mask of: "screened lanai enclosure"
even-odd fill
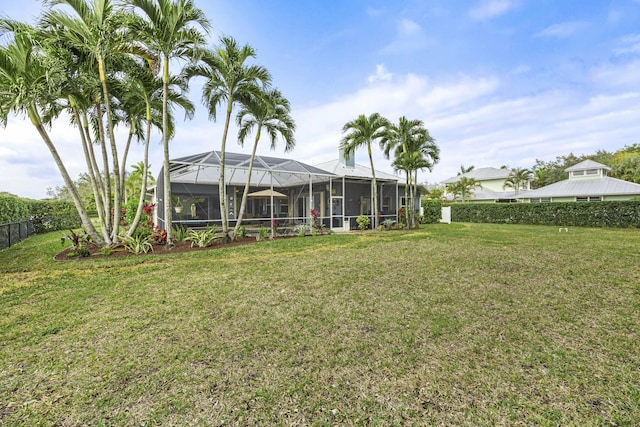
[[[373,225],[372,192],[371,179],[359,173],[349,174],[348,162],[336,173],[290,159],[262,156],[255,156],[246,207],[242,222],[247,228],[276,227],[280,230],[292,229],[302,224],[311,224],[313,220],[311,210],[319,212],[318,219],[324,227],[339,231],[356,228],[355,218],[362,214],[370,216]],[[189,227],[202,227],[221,224],[219,197],[220,152],[213,151],[170,160],[170,169],[173,215],[171,222]],[[248,174],[250,155],[226,152],[225,157],[225,179],[230,227],[234,226],[237,219]],[[398,193],[399,188],[396,176],[389,176],[378,180],[379,207],[378,212],[382,219],[397,219]],[[161,169],[155,186],[156,224],[163,228],[165,223],[164,213],[163,174]]]

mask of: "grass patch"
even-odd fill
[[[233,424],[316,425],[634,425],[640,417],[640,286],[640,231],[575,228],[560,234],[555,227],[473,224],[434,224],[419,231],[371,233],[277,240],[218,250],[117,259],[96,259],[79,262],[53,262],[52,257],[60,249],[58,233],[34,237],[0,253],[0,425],[215,425]]]

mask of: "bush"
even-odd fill
[[[360,230],[364,230],[369,227],[370,223],[370,218],[365,215],[361,215],[356,218],[356,222]]]
[[[127,225],[131,225],[132,224],[136,214],[139,200],[138,198],[133,197],[128,200],[128,201],[125,205],[125,221]]]
[[[595,227],[615,227],[619,228],[634,227],[640,228],[640,201],[605,201],[603,202],[568,202],[534,203],[489,204],[475,203],[452,204],[452,222],[499,223]]]
[[[30,212],[30,204],[28,200],[22,199],[15,196],[5,195],[0,195],[0,224],[5,224],[29,220]]]
[[[81,220],[75,206],[71,201],[51,200],[34,200],[29,202],[31,206],[30,213],[30,217],[35,233],[43,233],[60,230],[77,228],[81,226]]]
[[[422,224],[423,223],[431,224],[440,222],[442,211],[442,201],[437,199],[425,199],[421,201],[421,205],[423,209],[423,214],[421,220]]]

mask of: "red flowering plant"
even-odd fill
[[[315,209],[311,209],[310,212],[312,216],[313,223],[312,225],[315,230],[320,234],[324,233],[323,232],[323,224],[319,221],[319,217],[320,213],[319,211]]]
[[[152,228],[153,226],[153,214],[156,203],[150,203],[152,204],[147,204],[143,207],[143,211],[146,217],[146,223],[147,227]]]

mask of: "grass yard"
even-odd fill
[[[114,259],[54,262],[51,257],[60,250],[59,233],[37,236],[0,253],[0,426],[152,425],[441,425],[632,426],[640,424],[640,230],[580,229],[559,233],[557,227],[472,224],[437,225],[412,232],[388,232],[285,239],[211,251]]]

